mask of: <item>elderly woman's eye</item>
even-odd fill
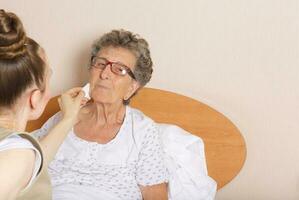
[[[116,73],[120,75],[125,75],[126,73],[126,71],[122,66],[118,65],[114,65],[114,69],[113,69],[115,73]]]
[[[99,62],[101,63],[96,63],[96,67],[101,68],[101,69],[105,68],[106,64],[104,63]]]

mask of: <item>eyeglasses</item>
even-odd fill
[[[110,66],[111,71],[117,75],[121,76],[125,76],[127,74],[132,78],[135,80],[136,79],[134,74],[133,73],[130,68],[123,64],[118,62],[113,62],[109,61],[106,59],[101,57],[93,56],[92,55],[91,62],[91,66],[97,69],[103,70],[105,69],[107,65],[111,65]]]

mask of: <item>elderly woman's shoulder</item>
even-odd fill
[[[129,107],[128,106],[129,112],[128,110],[129,116],[130,114],[133,118],[135,122],[153,123],[154,123],[153,119],[152,119],[141,111],[141,110],[135,108]]]
[[[134,125],[134,128],[146,130],[152,132],[156,132],[158,128],[158,126],[156,122],[141,111],[137,109],[129,107],[129,112],[128,112]]]

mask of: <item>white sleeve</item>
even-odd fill
[[[39,139],[43,137],[48,134],[48,133],[52,128],[53,127],[60,121],[62,114],[63,113],[59,112],[55,114],[50,118],[46,121],[46,122],[41,128],[36,130],[30,133],[36,138]]]
[[[165,157],[160,136],[158,128],[153,124],[149,127],[145,129],[146,133],[143,139],[142,146],[141,151],[140,149],[139,157],[136,168],[137,168],[136,177],[138,184],[144,186],[148,186],[168,182],[168,172],[165,163]]]
[[[37,176],[42,163],[41,152],[33,146],[33,144],[28,140],[21,137],[17,135],[11,135],[0,142],[0,151],[2,151],[14,149],[32,149],[35,153],[35,163],[33,173],[30,180],[28,184],[23,190],[26,190],[33,182]]]

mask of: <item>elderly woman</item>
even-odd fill
[[[167,199],[167,187],[168,173],[165,166],[163,150],[156,123],[139,111],[128,106],[131,97],[150,80],[153,69],[148,44],[145,40],[128,31],[120,30],[113,30],[103,36],[93,44],[89,69],[90,75],[90,96],[92,101],[80,110],[78,117],[79,122],[72,129],[57,153],[55,159],[50,163],[49,172],[53,188],[53,200],[71,200],[78,199],[82,200],[103,199],[121,199],[125,200],[154,199]],[[41,138],[61,119],[59,112],[51,118],[36,134]]]

